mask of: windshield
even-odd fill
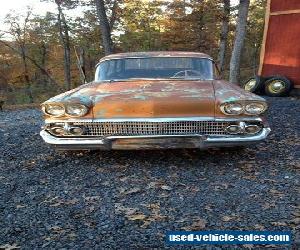
[[[206,58],[180,57],[148,57],[146,58],[131,58],[113,59],[104,61],[99,64],[96,70],[95,81],[102,81],[127,80],[134,79],[189,79],[212,80],[214,77],[213,63],[210,59]]]

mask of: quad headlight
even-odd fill
[[[223,113],[227,115],[239,115],[243,114],[250,115],[259,115],[263,113],[267,110],[267,104],[263,102],[247,102],[244,104],[237,102],[227,102],[229,103],[225,103],[221,104],[220,108]]]
[[[49,104],[43,105],[43,110],[45,114],[55,117],[59,117],[64,115],[65,113],[65,108],[63,104],[55,103],[51,104]]]
[[[89,109],[85,105],[77,103],[51,103],[47,104],[47,103],[43,105],[42,109],[44,113],[53,117],[59,117],[64,116],[79,117],[83,116],[87,113]]]
[[[254,103],[250,103],[245,106],[245,113],[249,115],[257,115],[261,114],[266,111],[267,107],[268,106],[264,103],[258,103],[252,102]]]
[[[78,117],[83,116],[88,112],[88,108],[84,105],[80,104],[66,104],[66,114],[73,117]]]
[[[222,105],[221,109],[223,112],[223,113],[231,115],[239,115],[243,113],[244,109],[243,105],[239,103],[227,103],[223,105]]]

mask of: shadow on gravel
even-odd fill
[[[54,151],[54,155],[53,160],[56,161],[62,160],[64,161],[68,160],[73,161],[75,160],[85,162],[87,159],[92,165],[102,160],[107,161],[111,161],[120,163],[133,162],[147,163],[148,162],[153,164],[153,167],[156,167],[155,162],[157,162],[159,166],[164,166],[173,165],[177,162],[184,163],[188,163],[192,161],[214,162],[225,161],[231,160],[235,158],[245,157],[250,158],[255,156],[256,149],[251,147],[247,148],[242,147],[238,148],[230,148],[199,150],[201,149],[178,149],[156,150],[143,150],[129,151],[125,150],[115,151],[103,151],[99,150],[87,151],[68,151],[60,152]],[[189,167],[187,164],[182,167]],[[47,161],[49,164],[49,159]]]

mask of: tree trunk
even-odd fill
[[[118,0],[114,0],[113,5],[111,11],[111,17],[109,21],[110,30],[112,30],[115,23],[117,19],[117,14],[118,4]]]
[[[109,55],[109,54],[113,53],[113,45],[111,37],[111,29],[110,24],[108,20],[105,8],[105,5],[103,0],[94,0],[95,2],[98,20],[100,25],[102,41],[105,55]]]
[[[228,34],[229,30],[229,26],[230,8],[230,0],[225,0],[223,1],[224,7],[223,6],[224,10],[222,21],[222,25],[220,39],[219,57],[218,62],[219,60],[219,69],[221,73],[222,77],[223,76],[225,60],[226,51],[227,47]]]
[[[69,29],[67,25],[65,17],[62,10],[61,6],[58,1],[56,1],[58,9],[58,21],[60,37],[64,48],[64,72],[65,86],[66,90],[70,90],[71,88],[71,51],[70,46]]]
[[[26,56],[25,47],[21,46],[20,51],[21,51],[21,55],[23,64],[24,72],[24,78],[26,83],[26,87],[25,91],[29,99],[29,103],[33,103],[34,101],[31,87],[31,83],[29,75],[28,67],[26,59]]]
[[[86,79],[86,63],[85,56],[85,52],[84,48],[81,47],[80,50],[79,57],[80,65],[81,67],[84,80],[84,82],[88,81]]]
[[[45,43],[45,42],[42,41],[41,45],[40,46],[41,62],[40,60],[41,64],[41,67],[46,68],[47,52],[47,47]],[[42,84],[45,83],[43,84],[49,85],[49,81],[45,76],[44,74],[39,73],[39,80],[40,78],[39,82]]]
[[[80,47],[79,52],[79,56],[78,54],[75,46],[74,45],[74,49],[77,60],[77,66],[78,68],[81,81],[82,84],[86,83],[86,77],[85,64],[86,66],[85,59],[85,52],[84,48]]]
[[[238,15],[237,25],[235,39],[233,50],[230,63],[230,82],[233,83],[238,84],[240,79],[240,66],[241,56],[244,45],[245,36],[246,34],[247,20],[249,8],[250,0],[240,0]]]

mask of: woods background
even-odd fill
[[[54,13],[49,12],[43,16],[35,14],[28,8],[25,15],[14,12],[9,13],[5,19],[8,29],[0,32],[0,101],[4,100],[8,104],[39,103],[63,91],[76,87],[86,81],[93,81],[95,65],[101,57],[112,52],[176,50],[185,51],[195,51],[207,53],[216,59],[224,77],[234,83],[243,81],[257,72],[260,48],[263,34],[266,0],[241,0],[236,4],[230,4],[230,0],[179,0],[169,1],[147,0],[41,0],[55,3],[58,10]],[[83,16],[66,15],[67,10],[80,8],[84,12]],[[86,76],[84,80],[83,71]]]

